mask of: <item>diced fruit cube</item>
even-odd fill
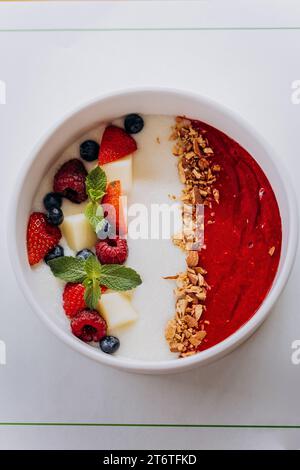
[[[105,172],[107,177],[107,181],[110,182],[117,180],[120,180],[122,188],[123,194],[127,194],[131,191],[132,185],[132,154],[127,156],[120,159],[103,165],[103,169]]]
[[[133,322],[137,320],[138,316],[130,301],[127,296],[121,293],[117,292],[112,292],[101,296],[100,300],[99,300],[97,309],[106,321],[109,330],[126,325]]]
[[[85,248],[92,248],[95,244],[97,240],[97,237],[92,227],[86,218],[84,214],[76,214],[65,217],[64,221],[61,227],[62,232],[70,248],[77,252]]]
[[[87,203],[88,202],[84,202],[79,204],[74,203],[69,200],[64,198],[63,201],[62,206],[62,210],[65,217],[81,213],[83,214],[85,210]]]

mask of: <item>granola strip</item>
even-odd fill
[[[183,222],[185,228],[183,232],[173,237],[173,242],[186,252],[187,270],[171,278],[176,279],[176,287],[174,291],[176,301],[175,308],[175,316],[166,324],[165,337],[172,352],[178,353],[180,358],[195,354],[199,346],[206,336],[205,326],[207,322],[202,322],[201,317],[205,309],[205,300],[209,287],[205,279],[206,271],[199,266],[199,255],[196,248],[199,241],[195,238],[195,227],[198,222],[195,208],[198,203],[212,207],[212,200],[219,204],[219,192],[214,186],[220,171],[220,166],[214,163],[214,153],[205,135],[193,127],[192,122],[184,117],[177,117],[171,137],[175,142],[173,149],[173,154],[178,160],[178,172],[180,180],[184,186],[182,190],[181,199],[184,206],[182,213],[184,218]],[[190,212],[186,210],[186,204],[191,206]]]

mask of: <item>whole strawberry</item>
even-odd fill
[[[126,261],[128,254],[128,246],[126,240],[117,236],[113,239],[107,239],[98,241],[95,248],[96,250],[96,254],[101,264],[122,264]]]
[[[87,172],[82,162],[78,159],[71,159],[63,164],[57,172],[54,177],[54,181],[53,188],[54,192],[58,193],[75,203],[80,203],[86,200],[87,198],[85,183]]]
[[[39,212],[35,212],[30,215],[27,228],[27,246],[28,260],[30,265],[36,264],[42,260],[47,254],[51,250],[57,245],[61,238],[61,232],[59,228],[50,224],[47,220],[45,214]]]
[[[83,284],[79,283],[72,283],[68,282],[65,286],[63,293],[63,307],[66,314],[69,318],[73,318],[80,310],[88,308],[85,301],[84,296],[85,288]],[[101,293],[103,293],[107,290],[105,286],[101,286]]]
[[[96,310],[83,309],[85,310],[80,311],[76,316],[72,318],[71,323],[71,329],[73,334],[85,342],[99,341],[106,336],[107,330],[107,326],[105,321],[99,314]]]

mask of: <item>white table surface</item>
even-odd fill
[[[300,78],[300,6],[298,1],[212,1],[173,2],[71,2],[0,4],[0,79],[7,83],[6,105],[0,105],[1,218],[0,231],[0,280],[1,292],[0,339],[6,342],[7,364],[0,367],[0,423],[107,423],[121,426],[48,426],[0,425],[0,448],[109,448],[178,448],[234,448],[238,449],[261,448],[286,449],[299,447],[300,429],[282,427],[300,425],[300,367],[291,363],[291,342],[300,338],[299,286],[300,266],[298,257],[288,285],[269,318],[254,336],[230,355],[212,365],[177,376],[150,376],[132,375],[103,367],[76,353],[51,334],[27,305],[17,285],[10,266],[6,246],[6,212],[19,167],[37,140],[55,120],[79,104],[106,91],[135,85],[165,85],[193,90],[218,100],[241,114],[265,136],[289,169],[299,198],[300,105],[291,104],[291,83]],[[123,424],[261,425],[261,428],[195,427],[127,427]]]

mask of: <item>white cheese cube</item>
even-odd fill
[[[84,214],[80,213],[81,214],[76,214],[65,217],[63,222],[61,226],[62,233],[71,249],[77,252],[85,248],[92,248],[96,243],[97,237],[92,227],[88,221]]]
[[[138,316],[131,303],[127,296],[121,293],[117,292],[110,293],[104,293],[98,303],[98,311],[103,317],[106,321],[109,330],[126,325],[137,320]]]
[[[127,156],[113,162],[107,163],[102,166],[102,167],[106,174],[108,182],[119,180],[121,181],[122,193],[127,195],[131,191],[132,185],[132,154]]]
[[[62,210],[65,217],[68,216],[81,213],[82,214],[84,213],[87,203],[86,201],[79,204],[77,204],[63,197]]]

